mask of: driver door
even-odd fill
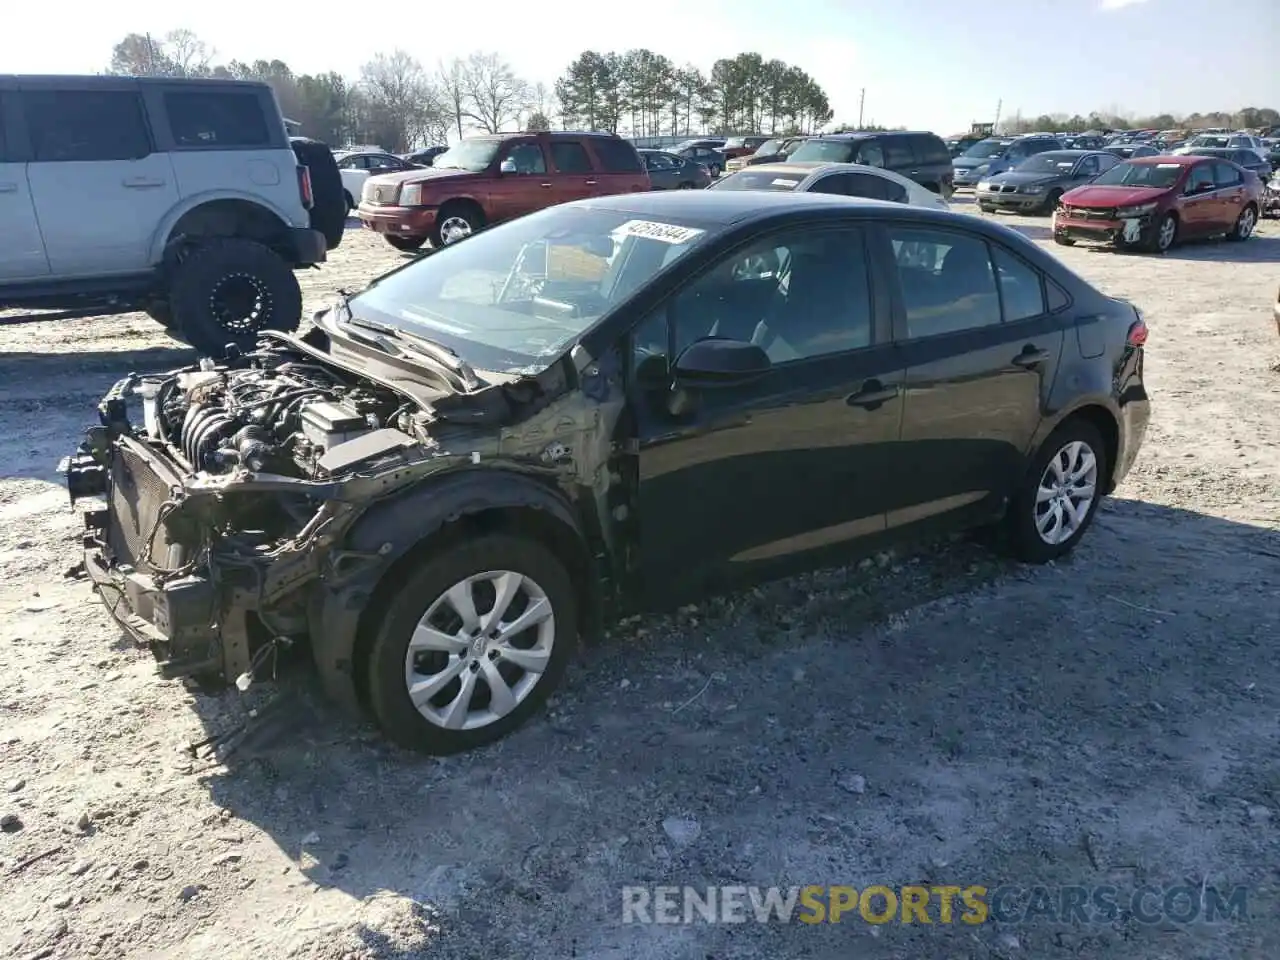
[[[1203,236],[1219,228],[1220,212],[1220,203],[1216,193],[1212,163],[1201,163],[1192,168],[1186,179],[1180,211],[1184,238]]]
[[[498,174],[489,185],[491,210],[495,221],[508,220],[540,209],[552,203],[553,186],[542,145],[533,137],[510,140],[496,160],[499,166],[508,160],[515,164],[515,172]]]
[[[855,542],[869,543],[886,528],[885,493],[893,489],[902,411],[903,372],[891,341],[887,298],[871,284],[862,229],[852,225],[816,230],[811,227],[778,232],[723,257],[658,307],[633,333],[630,395],[636,416],[641,575],[649,601],[660,605],[716,588],[813,565],[825,552],[846,550]],[[773,367],[757,381],[692,392],[671,388],[672,360],[683,346],[710,334],[755,342],[769,354]]]

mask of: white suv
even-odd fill
[[[321,263],[341,239],[342,210],[334,231],[331,212],[314,201],[311,172],[292,147],[273,92],[264,83],[158,78],[0,76],[0,307],[106,313],[143,309],[206,354],[221,354],[228,344],[250,346],[262,329],[295,330],[301,315],[301,296],[294,269]]]

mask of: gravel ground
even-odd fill
[[[1280,227],[1270,222],[1249,243],[1191,245],[1161,258],[1054,248],[1082,276],[1143,306],[1151,329],[1147,363],[1155,417],[1138,465],[1072,559],[1035,570],[1004,563],[970,542],[775,583],[665,618],[631,621],[583,657],[548,716],[497,746],[444,762],[404,754],[327,706],[300,665],[244,694],[203,692],[157,678],[150,656],[127,643],[82,581],[63,578],[77,558],[77,524],[53,467],[74,445],[100,394],[124,372],[184,363],[187,354],[142,315],[4,327],[0,370],[0,630],[0,955],[39,958],[593,958],[1094,958],[1098,960],[1279,957],[1280,661],[1280,534],[1280,345],[1270,314],[1280,264]],[[623,885],[915,884],[1248,887],[1247,921],[1145,924],[1132,917],[1088,923],[867,924],[624,925]],[[303,276],[309,307],[337,286],[357,286],[402,258],[369,235],[352,230],[331,265]],[[251,707],[260,711],[251,733],[225,761],[193,754],[188,745],[240,724]],[[1000,217],[1047,243],[1046,219]]]

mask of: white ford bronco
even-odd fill
[[[301,294],[294,270],[320,264],[341,240],[344,214],[336,169],[314,169],[307,164],[334,165],[326,148],[310,141],[291,142],[272,89],[261,83],[171,78],[0,76],[0,309],[58,310],[74,316],[143,310],[206,355],[223,355],[228,345],[251,346],[262,329],[295,330],[301,316]],[[313,182],[322,181],[329,196],[319,198]]]

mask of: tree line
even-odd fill
[[[1023,117],[1019,112],[1000,124],[1000,132],[1011,134],[1031,132],[1080,132],[1097,129],[1124,129],[1195,130],[1216,127],[1234,129],[1264,129],[1280,125],[1280,111],[1270,108],[1246,107],[1235,112],[1223,111],[1177,115],[1166,113],[1145,116],[1128,114],[1118,110],[1096,111],[1087,115],[1045,114],[1033,117]]]

